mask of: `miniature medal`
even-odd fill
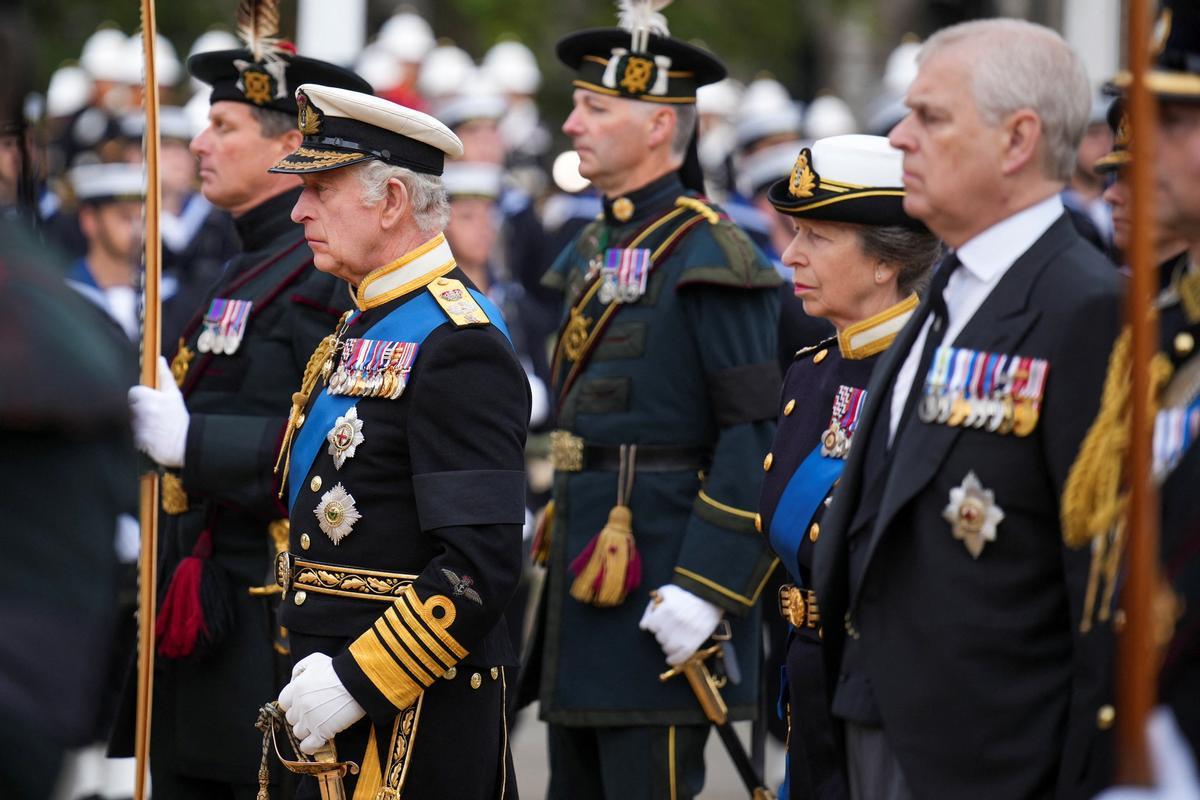
[[[609,248],[605,254],[605,261],[602,270],[602,284],[599,290],[599,298],[601,302],[607,304],[615,301],[623,303],[634,303],[645,293],[651,264],[651,251],[644,248]]]
[[[858,418],[866,394],[864,390],[849,386],[840,385],[836,396],[830,422],[821,440],[821,454],[826,457],[835,458],[845,458],[849,450],[853,433],[857,426]]]
[[[951,524],[954,537],[962,541],[973,558],[978,559],[986,543],[996,540],[998,526],[1006,515],[995,503],[993,490],[985,490],[974,472],[970,470],[960,486],[950,490],[949,503],[942,512],[943,518]]]
[[[319,527],[330,539],[335,546],[351,532],[354,525],[361,518],[361,514],[357,511],[354,499],[339,482],[330,490],[325,493],[314,511]]]
[[[345,415],[337,418],[333,427],[328,433],[326,438],[329,443],[327,451],[333,458],[336,469],[340,470],[347,459],[354,457],[357,446],[365,441],[362,431],[364,423],[358,418],[356,407],[351,407]]]

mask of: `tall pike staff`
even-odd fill
[[[160,230],[161,187],[159,177],[159,109],[158,86],[155,70],[155,9],[153,0],[141,0],[142,33],[145,65],[144,98],[146,120],[144,141],[147,184],[145,212],[145,257],[141,381],[143,385],[157,388],[158,364],[161,342],[159,293],[162,256]],[[140,487],[141,554],[139,568],[139,614],[137,707],[135,737],[136,776],[134,799],[145,799],[151,725],[156,594],[157,534],[159,491],[159,473],[152,469],[141,476]]]
[[[1150,19],[1147,0],[1128,0],[1128,65],[1132,80],[1127,94],[1132,130],[1132,247],[1129,255],[1132,273],[1128,296],[1127,316],[1131,333],[1131,397],[1130,438],[1126,464],[1129,483],[1127,577],[1120,596],[1126,622],[1118,634],[1117,673],[1117,719],[1116,742],[1118,783],[1150,784],[1152,776],[1145,739],[1145,724],[1156,694],[1158,659],[1155,652],[1153,602],[1159,586],[1158,557],[1158,497],[1151,480],[1153,408],[1151,404],[1150,364],[1157,349],[1157,318],[1153,306],[1157,269],[1152,257],[1153,217],[1153,153],[1155,108],[1144,79],[1149,59]]]

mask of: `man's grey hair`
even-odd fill
[[[858,225],[857,229],[859,242],[864,254],[871,259],[881,261],[897,269],[897,288],[902,295],[907,296],[914,292],[923,292],[928,281],[933,266],[942,254],[941,244],[937,237],[928,231],[899,225],[880,226]]]
[[[378,160],[371,160],[355,167],[362,187],[362,201],[368,205],[375,205],[383,199],[387,192],[388,180],[397,178],[406,188],[412,208],[413,222],[422,233],[433,235],[444,230],[450,218],[450,207],[441,177],[412,171],[403,167],[394,166]]]
[[[257,120],[260,126],[261,134],[264,138],[275,138],[297,129],[296,115],[279,110],[254,106],[249,106],[253,117]]]
[[[1048,177],[1064,181],[1069,179],[1075,167],[1076,154],[1086,128],[1091,107],[1092,91],[1083,62],[1058,33],[1044,26],[1018,19],[998,18],[965,22],[940,30],[927,40],[918,56],[918,64],[922,64],[944,49],[961,44],[969,45],[974,100],[985,122],[995,126],[1006,116],[1020,109],[1031,109],[1041,121],[1046,158],[1045,170]]]

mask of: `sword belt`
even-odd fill
[[[281,552],[276,557],[276,582],[286,593],[293,590],[363,600],[391,602],[418,577],[412,574],[398,573],[300,559],[290,552]]]

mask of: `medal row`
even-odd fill
[[[408,377],[419,348],[418,343],[365,339],[347,339],[341,346],[340,364],[328,379],[328,392],[334,395],[396,399],[402,394],[407,384]]]
[[[929,369],[918,411],[921,422],[959,427],[969,427],[1022,437],[1030,434],[1037,426],[1050,363],[1044,359],[942,346],[937,351]]]
[[[835,400],[830,421],[821,441],[821,454],[826,457],[844,459],[848,453],[853,434],[857,426],[860,413],[866,397],[866,390],[840,384]]]
[[[197,349],[200,353],[231,354],[236,352],[243,338],[252,306],[252,301],[214,298],[203,318],[203,330],[197,339]]]

